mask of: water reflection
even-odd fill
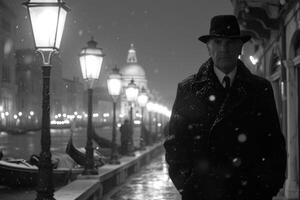
[[[4,132],[1,132],[0,137],[0,148],[3,152],[5,157],[11,157],[27,159],[33,154],[40,154],[40,140],[41,134],[40,130],[35,132],[32,132],[24,134],[8,134]],[[65,152],[65,149],[71,133],[69,129],[65,129],[61,130],[57,129],[51,129],[51,149],[52,153],[61,153]],[[78,147],[84,147],[86,142],[86,129],[77,129],[73,134],[73,143]],[[105,130],[98,130],[99,133],[108,132],[111,130],[109,129]],[[110,134],[105,133],[104,135],[110,136]]]
[[[24,134],[8,134],[5,132],[0,132],[0,149],[2,150],[5,157],[10,157],[27,159],[33,154],[40,154],[40,140],[41,134],[40,130],[35,132],[31,132]],[[64,153],[71,133],[70,129],[51,129],[51,149],[52,153]],[[73,142],[76,147],[85,147],[86,143],[86,128],[77,128],[73,134]],[[107,138],[105,139],[111,140],[112,136],[112,132],[111,128],[105,127],[107,128],[101,128],[96,129],[97,134],[102,137]],[[134,131],[134,140],[135,146],[139,146],[139,140],[140,136],[139,127],[136,127]],[[117,139],[116,137],[117,144],[120,144],[120,134],[117,130]]]

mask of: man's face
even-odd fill
[[[240,39],[236,39],[218,38],[212,38],[207,42],[207,46],[209,53],[210,56],[213,60],[215,66],[225,73],[228,73],[233,70],[236,65],[237,60],[239,55],[240,55],[242,49],[243,43]]]

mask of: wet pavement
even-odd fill
[[[141,171],[134,175],[124,184],[116,189],[106,196],[105,200],[179,200],[182,198],[177,191],[168,175],[167,166],[164,155],[161,155],[153,160],[150,164],[141,169]]]

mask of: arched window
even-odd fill
[[[278,70],[281,66],[281,57],[280,50],[278,45],[276,45],[273,50],[270,58],[270,75],[271,75]]]

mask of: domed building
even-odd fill
[[[120,112],[123,116],[128,117],[129,107],[126,97],[125,92],[125,90],[132,79],[139,89],[143,88],[144,87],[147,91],[148,89],[146,75],[145,71],[142,66],[138,64],[136,53],[136,51],[133,44],[131,44],[130,48],[128,51],[127,61],[125,66],[123,66],[120,70],[121,75],[122,73],[122,90],[120,107]],[[139,112],[139,108],[135,106],[134,111],[134,113]]]
[[[131,46],[128,52],[127,61],[126,65],[125,66],[121,68],[120,72],[122,75],[122,81],[123,87],[127,87],[131,80],[132,79],[134,79],[135,85],[136,83],[139,88],[145,87],[143,88],[147,89],[147,82],[145,72],[142,66],[137,63],[137,60],[136,51],[133,44],[131,44]]]

